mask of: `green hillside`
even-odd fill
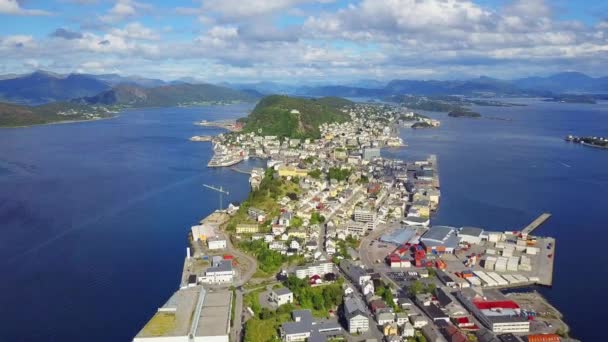
[[[329,97],[317,99],[308,99],[277,95],[272,95],[263,98],[245,120],[244,132],[255,132],[264,135],[274,135],[282,137],[303,138],[316,138],[320,137],[320,132],[318,126],[323,123],[336,122],[346,122],[350,117],[339,109],[354,103],[343,98]]]
[[[101,107],[93,107],[70,103],[60,102],[47,104],[38,106],[29,106],[4,103],[0,103],[0,127],[13,127],[52,123],[57,122],[83,120],[90,120],[110,117],[114,114]]]
[[[115,104],[136,107],[158,107],[198,105],[221,102],[245,102],[254,101],[255,97],[247,93],[229,88],[207,84],[178,84],[173,85],[148,88],[132,85],[120,85],[99,94],[95,96],[78,99],[77,102],[89,104],[114,105]]]

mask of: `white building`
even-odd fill
[[[375,222],[376,220],[377,215],[375,211],[371,209],[356,208],[354,211],[354,220],[358,222],[364,222],[366,223],[371,222]]]
[[[273,302],[280,306],[284,304],[291,303],[293,303],[293,293],[287,288],[281,287],[283,288],[272,289],[269,294],[269,299]]]
[[[354,296],[347,296],[344,301],[344,312],[348,328],[349,333],[353,334],[360,333],[366,333],[369,329],[369,318],[365,314],[365,310],[362,303]]]
[[[404,337],[413,337],[415,334],[415,330],[413,326],[408,322],[406,322],[402,327],[401,336]]]
[[[228,283],[233,281],[234,275],[234,271],[230,260],[223,260],[215,266],[211,267],[207,269],[204,276],[199,277],[199,281],[203,283]]]
[[[208,248],[211,250],[226,249],[227,245],[227,241],[224,239],[215,238],[207,240]]]
[[[463,227],[459,230],[458,235],[461,243],[464,242],[471,244],[480,244],[482,240],[483,234],[483,229],[474,227]],[[487,240],[487,235],[486,238]]]
[[[300,279],[304,279],[306,276],[311,277],[314,275],[318,275],[322,277],[326,274],[333,273],[333,263],[325,261],[317,262],[310,265],[298,267],[295,271],[295,275]]]

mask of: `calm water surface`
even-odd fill
[[[243,117],[252,106],[239,106],[130,110],[115,119],[95,122],[0,130],[0,270],[3,275],[0,285],[0,341],[129,341],[162,303],[177,289],[189,226],[218,207],[218,195],[202,188],[202,184],[222,185],[230,190],[230,200],[242,200],[248,192],[247,176],[228,170],[207,169],[205,165],[211,155],[210,143],[190,143],[187,138],[196,134],[216,134],[220,130],[193,126],[193,120]],[[429,114],[443,121],[441,128],[425,130],[402,129],[402,135],[410,147],[399,150],[386,150],[384,154],[407,159],[422,158],[433,152],[439,157],[443,201],[433,223],[453,225],[474,225],[496,230],[522,227],[547,210],[555,215],[536,232],[558,238],[554,287],[540,290],[564,313],[576,336],[586,341],[596,341],[601,331],[602,310],[608,302],[608,296],[602,286],[608,263],[608,253],[603,253],[608,219],[605,200],[608,189],[608,151],[566,143],[561,139],[567,134],[608,136],[608,105],[569,105],[534,101],[529,107],[477,107],[484,116],[509,120],[450,118],[445,114]]]

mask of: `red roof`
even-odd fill
[[[400,256],[396,255],[390,255],[389,258],[390,262],[399,262],[401,261]]]
[[[481,310],[488,309],[519,309],[520,307],[515,302],[507,300],[503,301],[487,301],[480,300],[476,301],[473,301],[473,303],[477,308]]]
[[[561,340],[559,336],[555,334],[537,334],[535,335],[529,335],[528,337],[528,341],[531,342],[560,342]]]
[[[464,316],[466,317],[460,317],[456,318],[457,322],[460,324],[465,324],[470,322],[468,318],[468,317]]]
[[[231,255],[226,254],[226,255],[223,256],[223,259],[226,260],[232,260],[234,257]]]

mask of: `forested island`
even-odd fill
[[[457,118],[461,117],[474,118],[478,118],[482,115],[478,113],[465,108],[458,108],[460,109],[455,109],[449,112],[448,116]]]

